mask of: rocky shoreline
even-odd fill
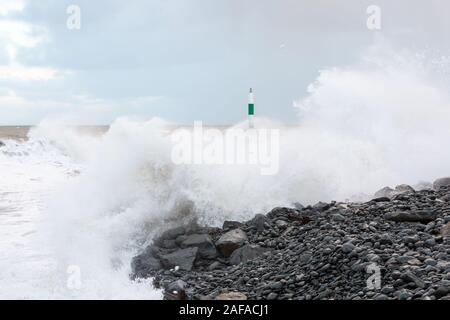
[[[360,203],[337,202],[323,203],[305,207],[299,204],[292,208],[275,208],[265,215],[259,214],[247,222],[225,221],[222,228],[198,226],[195,222],[164,232],[132,260],[132,279],[153,277],[155,286],[164,288],[165,299],[269,299],[316,300],[321,299],[368,299],[385,300],[389,299],[410,300],[414,299],[437,300],[450,300],[450,178],[443,178],[435,181],[431,187],[419,191],[405,185],[379,190],[371,201]]]

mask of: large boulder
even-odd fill
[[[438,179],[433,182],[433,186],[434,190],[438,190],[442,187],[446,186],[450,186],[450,177],[446,177]]]
[[[244,263],[250,260],[252,260],[262,255],[267,249],[261,247],[257,245],[253,245],[247,244],[237,249],[231,254],[230,259],[230,263],[233,265],[237,265],[241,263]]]
[[[198,248],[198,253],[201,258],[214,259],[217,255],[217,251],[215,246],[210,236],[206,234],[193,234],[185,237],[184,239],[180,244],[181,248],[196,247]]]
[[[5,145],[5,143],[1,141],[0,142],[0,147],[6,146]]]
[[[216,246],[219,250],[225,257],[228,257],[238,248],[245,244],[248,240],[247,236],[244,231],[238,228],[225,233],[216,241]]]
[[[416,222],[427,223],[432,221],[435,220],[437,216],[435,211],[430,211],[425,210],[421,211],[398,211],[386,213],[384,216],[385,219],[388,220],[396,222]]]
[[[423,181],[421,181],[415,185],[414,188],[414,189],[419,191],[424,190],[429,190],[433,189],[433,186],[431,182]]]
[[[408,193],[413,193],[415,192],[414,187],[413,189],[410,185],[404,184],[400,184],[402,185],[397,185],[394,190],[394,195]]]
[[[159,241],[170,240],[174,240],[178,237],[182,235],[188,235],[201,232],[201,228],[197,223],[196,221],[191,221],[191,222],[185,225],[170,229],[163,232],[161,236],[159,237]]]
[[[149,245],[144,252],[134,257],[131,262],[132,274],[134,278],[145,278],[150,276],[152,272],[163,268],[159,260],[154,255]]]
[[[222,229],[226,230],[229,229],[233,229],[242,227],[243,224],[241,222],[228,220],[226,221],[224,221],[222,228]]]
[[[169,269],[178,266],[180,269],[188,271],[192,270],[192,268],[197,257],[198,251],[198,247],[187,248],[178,250],[171,253],[160,256],[160,260],[164,268]]]
[[[255,227],[258,232],[262,232],[264,230],[265,224],[267,219],[265,215],[261,214],[256,214],[254,218],[251,220],[251,224]]]
[[[383,198],[387,197],[388,198],[392,197],[394,190],[392,188],[388,187],[384,187],[376,192],[375,191],[374,198]]]

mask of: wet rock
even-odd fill
[[[266,219],[265,215],[261,214],[256,214],[251,223],[255,227],[258,232],[262,232],[264,229],[264,225],[266,221]]]
[[[439,300],[450,298],[450,263],[449,238],[445,231],[450,221],[450,206],[445,197],[450,194],[450,187],[440,187],[439,191],[432,189],[418,189],[414,192],[405,186],[397,189],[398,194],[365,202],[332,202],[323,206],[295,208],[279,207],[260,217],[264,228],[257,228],[256,218],[245,222],[224,223],[224,228],[197,227],[197,231],[193,228],[183,228],[165,234],[166,240],[155,239],[152,247],[132,260],[132,269],[143,277],[153,277],[155,285],[165,288],[174,281],[181,280],[187,284],[185,292],[188,299],[213,299],[222,293],[238,292],[250,299],[285,299],[316,300],[320,299]],[[200,253],[203,243],[211,249],[211,242],[217,243],[230,232],[237,232],[241,237],[228,256],[217,248],[218,255],[212,258]],[[194,249],[198,250],[191,269],[175,268],[172,263],[170,269],[165,265],[158,266],[167,255],[177,255],[179,250]],[[380,289],[368,289],[366,281],[374,271],[373,265],[378,267],[382,276]],[[177,299],[183,298],[166,291],[165,299]]]
[[[236,221],[224,221],[222,229],[226,230],[227,229],[233,229],[240,228],[244,225],[240,222]]]
[[[370,201],[375,202],[388,202],[392,200],[388,197],[376,197],[378,198],[374,198]]]
[[[317,203],[312,207],[315,209],[319,211],[324,211],[328,210],[331,206],[332,205],[324,202],[319,202]]]
[[[376,192],[375,191],[374,198],[389,198],[393,196],[394,190],[392,188],[388,187],[384,187]]]
[[[340,222],[345,221],[345,217],[342,215],[338,213],[332,215],[332,220],[334,221],[336,221]]]
[[[401,279],[407,283],[414,283],[415,286],[420,288],[424,288],[425,286],[425,282],[423,281],[411,272],[408,271],[401,275]]]
[[[293,205],[295,209],[300,210],[304,209],[304,206],[300,203],[299,202],[295,202]]]
[[[163,255],[159,258],[164,268],[169,269],[178,266],[180,269],[188,271],[192,269],[194,263],[197,257],[198,251],[197,247],[192,248],[180,249],[169,254]]]
[[[450,177],[443,177],[445,178],[440,178],[434,181],[433,184],[433,189],[438,191],[441,187],[448,186],[450,186]]]
[[[246,233],[240,229],[234,229],[224,234],[220,237],[216,243],[216,246],[221,253],[226,257],[229,257],[233,252],[235,250],[243,245],[248,239]]]
[[[268,250],[257,245],[254,245],[248,244],[237,249],[231,254],[230,259],[230,263],[234,265],[237,265],[241,263],[246,263],[246,262],[254,259],[257,258],[267,251]]]
[[[396,186],[393,193],[394,195],[406,193],[414,193],[415,191],[412,187],[406,184],[401,184]]]
[[[355,244],[354,246],[353,244],[349,242],[344,244],[343,244],[341,249],[344,253],[348,253],[352,252],[355,248]]]
[[[450,287],[439,286],[433,293],[433,295],[438,299],[439,299],[445,296],[450,293]]]
[[[139,255],[136,256],[132,259],[131,264],[133,278],[145,278],[151,276],[152,272],[158,270],[162,268],[162,264],[160,262],[153,254],[149,246],[145,251]]]
[[[278,294],[273,292],[270,293],[269,295],[268,293],[267,300],[275,300],[278,296]]]
[[[217,251],[215,246],[210,236],[206,234],[193,234],[188,236],[181,242],[180,246],[181,248],[196,247],[198,248],[198,253],[200,257],[208,259],[214,259],[217,255]]]
[[[167,300],[186,300],[187,298],[186,290],[187,286],[186,282],[185,282],[181,280],[177,280],[172,282],[166,286],[164,294],[164,298]]]
[[[427,211],[423,210],[425,211],[399,211],[386,213],[384,217],[387,221],[388,220],[396,222],[416,222],[427,223],[432,221],[436,219],[436,213],[433,211]]]

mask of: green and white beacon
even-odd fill
[[[254,128],[254,97],[253,92],[251,87],[249,91],[248,102],[248,127],[250,128]]]

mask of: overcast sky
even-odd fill
[[[431,48],[444,52],[449,49],[450,5],[446,0],[422,1],[306,0],[101,0],[0,0],[0,124],[35,124],[45,118],[66,118],[78,123],[89,124],[106,124],[121,116],[127,115],[148,118],[156,116],[180,123],[191,123],[197,119],[212,124],[229,124],[245,119],[248,87],[254,87],[257,114],[295,123],[296,116],[293,101],[305,96],[307,87],[323,68],[348,65],[356,60],[362,50],[373,42],[377,32],[400,47],[417,48]],[[374,31],[366,28],[367,8],[371,3],[381,7],[381,31]],[[81,30],[69,30],[66,25],[67,15],[66,10],[71,3],[81,7]]]

